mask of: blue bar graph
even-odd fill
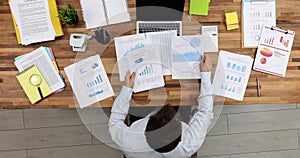
[[[247,70],[247,66],[242,66],[235,63],[227,62],[226,67],[228,69],[232,70],[233,71],[242,72],[246,72]]]
[[[242,76],[238,76],[230,74],[226,74],[226,78],[225,76],[226,80],[233,82],[236,82],[241,83],[242,81]]]
[[[245,66],[242,67],[242,72],[246,72],[247,67]]]
[[[103,82],[102,78],[100,74],[97,75],[95,80],[87,83],[86,85],[88,88],[91,87],[95,86]]]
[[[234,93],[236,92],[236,87],[233,85],[229,85],[225,83],[221,84],[221,90],[222,90]]]
[[[153,70],[152,65],[147,65],[142,69],[143,70],[139,72],[139,76],[143,76],[153,73]]]

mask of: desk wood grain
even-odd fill
[[[79,2],[78,0],[57,0],[57,4],[60,6],[71,2],[79,12],[79,24],[75,26],[63,26],[64,36],[58,38],[54,41],[39,43],[26,46],[18,45],[17,42],[8,3],[3,0],[0,4],[0,88],[0,108],[14,109],[19,108],[72,108],[76,107],[76,102],[73,96],[72,90],[64,72],[63,68],[75,62],[76,55],[69,45],[69,37],[71,33],[88,33],[83,22]],[[225,99],[224,104],[241,104],[300,103],[300,37],[298,34],[300,30],[300,13],[298,0],[277,0],[277,26],[287,29],[294,30],[296,34],[291,55],[287,69],[286,77],[282,78],[254,71],[252,70],[244,99],[245,100],[241,102],[229,99]],[[37,104],[31,105],[15,76],[18,72],[13,63],[15,57],[32,51],[41,46],[47,46],[52,48],[55,54],[60,71],[64,75],[67,86],[63,92],[49,96]],[[255,53],[255,49],[251,49],[241,48],[241,29],[227,31],[225,25],[225,12],[237,11],[241,22],[241,3],[230,0],[211,0],[208,16],[197,16],[193,15],[192,18],[203,25],[217,25],[219,29],[219,49],[231,51],[240,54],[248,55],[254,58]],[[199,87],[199,80],[183,80],[185,81],[171,80],[170,76],[165,76],[166,85],[164,89],[134,94],[133,98],[136,105],[149,106],[169,102],[175,105],[183,105],[196,104],[195,99],[199,93],[196,93]],[[114,88],[117,96],[122,83],[116,81],[119,76],[112,71],[115,67],[116,58],[113,41],[101,55],[109,77],[114,83]],[[97,106],[110,107],[115,99],[112,97],[92,106]],[[257,97],[257,92],[256,77],[260,78],[261,84],[261,97]],[[128,0],[128,5],[134,13],[135,4],[135,0]],[[189,0],[186,0],[185,13],[188,13]],[[223,103],[222,98],[217,98],[217,102]]]

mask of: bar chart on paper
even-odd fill
[[[94,77],[96,78],[92,81],[88,81],[86,84],[87,88],[93,87],[102,83],[103,83],[103,82],[102,78],[100,74],[98,74]]]
[[[243,66],[235,63],[227,62],[227,64],[226,68],[230,70],[240,72],[244,72],[242,73],[246,72],[247,68],[247,66]]]
[[[219,54],[219,58],[217,67],[216,72],[213,83],[213,88],[216,95],[224,96],[233,99],[237,100],[242,101],[246,88],[250,74],[253,61],[251,57],[243,55],[241,55],[221,50]]]
[[[280,38],[280,43],[282,44],[287,48],[288,48],[290,41],[290,40],[283,39],[285,38],[282,36]]]
[[[263,0],[257,1],[259,0],[253,1],[255,0],[242,0],[242,26],[243,46],[246,47],[251,47],[255,48],[257,47],[260,40],[261,31],[264,25],[266,24],[274,26],[276,26],[276,0],[266,0],[268,1]],[[268,42],[272,42],[271,38]]]
[[[236,88],[238,86],[226,84],[222,83],[221,88],[221,90],[223,90],[234,93],[237,91]]]
[[[137,70],[137,75],[134,86],[134,92],[138,92],[151,89],[160,87],[164,86],[164,79],[162,73],[161,65],[152,63],[149,63],[145,65],[141,65]]]
[[[141,68],[141,71],[138,72],[138,75],[142,77],[143,76],[145,76],[153,73],[153,69],[152,64],[148,65],[147,65]]]

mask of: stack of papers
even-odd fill
[[[154,44],[158,48],[157,52],[158,51],[162,65],[162,74],[165,75],[171,75],[171,63],[172,51],[171,47],[172,43],[172,38],[176,36],[176,31],[164,31],[162,32],[151,32],[143,34],[132,35],[119,37],[115,38],[115,44],[119,70],[120,80],[123,81],[125,76],[129,71],[129,64],[126,56],[132,52],[133,51],[142,48],[147,44]]]
[[[23,45],[27,45],[33,43],[41,42],[45,41],[54,40],[54,39],[56,35],[56,31],[51,20],[51,19],[48,0],[23,1],[15,0],[11,0],[9,3],[13,17],[15,23],[16,23],[15,27],[18,40],[20,39],[20,43]],[[55,6],[50,6],[56,8],[56,4]],[[56,17],[58,21],[60,20]],[[51,0],[51,4],[53,3]],[[61,28],[60,23],[59,26]],[[56,11],[57,13],[57,8]]]
[[[36,66],[44,79],[49,86],[51,90],[51,93],[55,93],[59,92],[63,90],[65,86],[65,84],[61,75],[59,72],[57,65],[55,61],[55,58],[51,48],[45,47],[41,47],[29,53],[15,58],[15,62],[14,63],[17,68],[19,72],[22,72],[34,65],[36,65]]]
[[[190,3],[189,14],[202,15],[208,16],[206,15],[208,15],[209,3],[210,5],[210,0],[190,0]]]
[[[132,56],[139,56],[144,62],[148,62],[154,60],[159,63],[160,63],[162,71],[161,75],[172,75],[172,79],[196,79],[200,78],[199,69],[199,65],[201,58],[203,52],[218,52],[218,30],[217,26],[202,26],[202,35],[176,36],[176,32],[172,31],[159,32],[155,32],[117,37],[114,39],[115,43],[117,60],[118,64],[120,80],[124,82],[125,75],[130,72],[134,70],[129,66],[135,64],[135,60],[132,60]],[[147,45],[155,45],[152,51],[153,59],[149,58],[145,58],[147,52],[144,49]],[[163,85],[160,80],[156,80],[157,85]],[[142,90],[147,90],[151,87],[145,86]],[[144,54],[140,51],[145,51]],[[150,69],[144,69],[148,71]],[[158,50],[158,55],[156,54]]]
[[[16,76],[18,80],[26,94],[32,104],[33,104],[47,96],[51,94],[52,92],[49,86],[45,80],[43,76],[40,72],[36,65],[32,65],[32,66],[22,72],[21,72]]]
[[[228,30],[238,29],[239,27],[239,23],[238,19],[237,12],[232,12],[228,13],[225,13],[227,27],[227,31]]]

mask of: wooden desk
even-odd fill
[[[5,1],[0,1],[0,61],[0,108],[70,108],[75,107],[75,103],[72,90],[64,72],[63,68],[75,62],[76,55],[69,45],[69,39],[70,33],[88,33],[82,20],[80,8],[79,0],[69,0],[79,11],[80,23],[75,26],[63,26],[64,36],[56,39],[56,41],[33,44],[25,47],[17,44],[8,3]],[[224,104],[257,104],[280,103],[300,103],[300,42],[298,34],[300,30],[300,13],[298,0],[277,0],[277,26],[296,31],[296,35],[292,51],[285,78],[278,77],[258,72],[252,71],[243,102],[241,102],[229,99],[225,99]],[[47,46],[52,48],[55,54],[59,68],[66,80],[67,87],[63,92],[53,95],[36,104],[31,105],[15,76],[18,72],[13,63],[14,56],[15,57],[29,52],[41,46]],[[230,0],[211,0],[209,14],[209,16],[193,16],[192,18],[204,25],[217,25],[219,29],[219,49],[231,51],[240,54],[248,55],[254,58],[255,49],[247,49],[241,48],[241,29],[227,31],[225,25],[225,12],[237,11],[239,16],[241,15],[241,3]],[[135,103],[139,105],[144,104],[148,106],[151,98],[153,104],[162,104],[166,101],[176,105],[188,105],[194,102],[199,92],[199,84],[198,80],[183,80],[185,81],[171,80],[170,76],[165,76],[166,86],[161,90],[159,89],[148,92],[138,93],[133,96]],[[100,54],[117,96],[122,83],[117,82],[118,75],[116,73],[116,59],[113,40],[106,50]],[[261,97],[257,97],[257,92],[256,77],[259,77],[261,82]],[[113,97],[100,102],[101,106],[108,107],[112,105]],[[129,7],[134,14],[135,0],[128,0]],[[189,0],[186,0],[185,13],[188,13]],[[67,2],[62,0],[57,0],[58,5],[62,5]],[[217,98],[217,101],[223,102],[222,98]],[[215,60],[214,56],[211,60]]]

